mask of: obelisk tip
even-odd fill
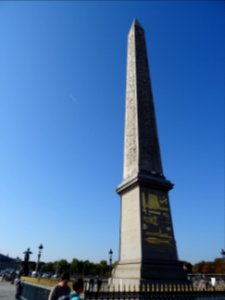
[[[135,26],[133,27],[139,27],[143,29],[143,28],[139,22],[135,17],[134,19],[131,26],[131,27]]]

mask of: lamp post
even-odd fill
[[[44,248],[42,244],[40,244],[38,248],[39,249],[37,259],[36,267],[35,271],[38,272],[38,269],[40,261],[41,255],[43,248]]]
[[[112,262],[112,258],[113,252],[111,248],[109,251],[109,264],[111,270]]]
[[[225,268],[225,250],[223,249],[221,249],[221,254],[224,261],[223,262]],[[224,273],[225,275],[225,270]]]
[[[225,259],[225,250],[223,249],[221,249],[221,254],[224,259]]]

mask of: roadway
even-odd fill
[[[14,300],[15,298],[15,285],[10,283],[11,282],[1,281],[1,276],[0,278],[0,300]]]

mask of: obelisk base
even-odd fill
[[[112,276],[109,280],[109,284],[118,287],[119,285],[120,289],[125,287],[132,286],[138,287],[143,284],[160,283],[187,283],[187,273],[183,266],[181,262],[175,261],[154,261],[156,260],[147,263],[133,262],[119,263],[112,271]]]

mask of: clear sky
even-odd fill
[[[82,1],[30,1],[0,1],[0,227],[0,253],[23,257],[23,253],[29,246],[33,252],[31,260],[36,260],[39,243],[44,245],[42,260],[49,261],[64,258],[71,262],[72,258],[85,259],[96,262],[108,258],[108,251],[112,247],[114,260],[118,258],[119,238],[120,200],[114,189],[122,182],[123,166],[123,153],[127,35],[135,16],[145,29],[164,174],[176,185],[170,193],[170,201],[179,258],[193,263],[212,260],[220,256],[220,250],[225,247],[224,198],[224,79],[224,1],[218,1],[123,1]]]

